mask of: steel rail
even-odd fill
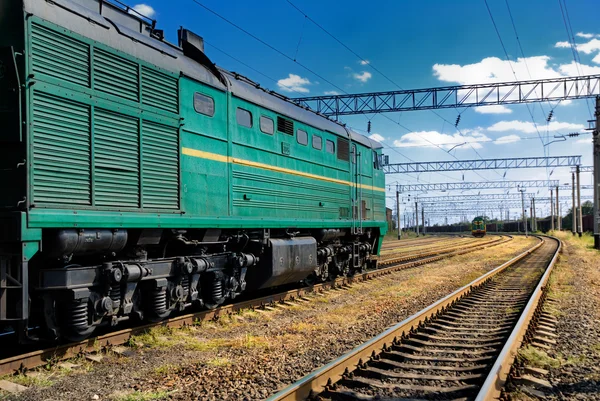
[[[378,261],[380,264],[385,265],[393,263],[399,263],[411,260],[415,258],[434,256],[443,254],[447,253],[445,252],[448,248],[453,249],[456,247],[443,247],[445,248],[438,249],[428,252],[422,252],[400,257],[397,257],[393,255],[386,255],[386,259]],[[466,244],[460,244],[460,249],[464,250],[468,250],[472,248],[477,248],[485,244],[492,244],[502,240],[501,238],[490,241],[486,241],[484,244],[478,243],[479,241],[470,242]]]
[[[404,253],[422,250],[432,250],[439,249],[452,246],[452,245],[472,243],[474,239],[476,242],[478,238],[470,237],[471,238],[465,237],[465,238],[442,240],[438,240],[436,241],[411,244],[408,244],[404,246],[386,247],[385,249],[382,245],[380,257],[384,257],[385,255],[395,253],[395,254]]]
[[[372,357],[396,342],[406,334],[415,329],[437,314],[468,294],[475,288],[486,282],[491,278],[504,271],[534,252],[544,244],[544,240],[539,236],[535,236],[541,241],[533,247],[461,288],[401,322],[393,326],[374,338],[363,344],[339,358],[316,370],[267,399],[267,401],[299,401],[323,392],[328,386],[341,380],[345,374],[366,362]],[[504,372],[508,373],[510,365],[499,370],[492,369],[492,374],[499,379],[488,379],[485,385],[497,387],[497,383],[503,383],[506,377]],[[546,280],[550,270],[553,265],[561,245],[559,245],[554,256],[545,273],[542,280]],[[515,329],[521,328],[527,319],[523,317],[530,309],[528,304]],[[514,353],[503,350],[501,355],[508,353],[514,357]],[[506,346],[514,347],[508,342]],[[514,340],[512,333],[510,339]],[[502,361],[496,363],[501,365]],[[534,302],[532,297],[530,302]]]
[[[498,399],[505,384],[519,349],[523,342],[526,333],[543,293],[562,247],[562,242],[553,237],[546,237],[558,241],[558,247],[546,270],[535,289],[520,318],[514,328],[491,369],[490,373],[481,387],[475,401],[486,401]]]
[[[223,306],[215,309],[177,316],[160,322],[152,323],[108,333],[91,338],[83,341],[56,346],[6,358],[0,360],[0,376],[23,370],[32,369],[45,364],[49,360],[63,360],[87,353],[92,353],[102,349],[127,343],[132,336],[144,333],[153,328],[161,326],[176,328],[191,325],[198,321],[205,321],[232,314],[250,308],[258,308],[304,297],[309,294],[346,286],[355,283],[369,280],[401,270],[435,262],[447,258],[503,244],[513,239],[511,235],[499,235],[499,240],[487,242],[476,248],[452,250],[444,254],[425,258],[417,256],[414,260],[348,277],[341,277],[332,281],[279,293]]]

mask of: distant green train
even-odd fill
[[[471,227],[472,235],[475,237],[484,237],[486,234],[486,225],[483,217],[475,217],[472,222]]]
[[[386,230],[385,183],[380,145],[237,74],[216,67],[204,53],[203,39],[187,30],[178,30],[179,45],[168,43],[155,23],[114,0],[16,0],[0,2],[0,92],[0,177],[3,184],[0,205],[0,334],[14,329],[24,339],[30,326],[42,327],[49,338],[84,338],[101,325],[116,325],[125,320],[159,320],[190,307],[212,308],[244,292],[306,280],[320,280],[357,272],[375,263],[371,256],[378,253]]]

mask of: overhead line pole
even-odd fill
[[[575,192],[576,194],[575,187],[575,174],[573,171],[572,176],[572,235],[575,235],[577,231],[577,226],[576,222],[577,218],[577,211],[575,199]]]
[[[419,235],[419,229],[418,206],[418,201],[415,201],[415,218],[416,234],[417,238]]]
[[[594,226],[593,230],[594,236],[594,249],[600,249],[600,226],[599,228],[600,220],[600,187],[599,189],[600,181],[600,141],[599,137],[600,123],[600,96],[596,96],[595,118],[596,116],[595,126],[593,132],[593,159],[594,177],[593,176],[594,184],[594,204],[593,208],[594,218]]]
[[[553,189],[550,189],[550,196],[551,200],[550,203],[551,221],[551,230],[553,231],[555,230],[554,217],[554,208],[553,193]]]
[[[557,219],[556,217],[557,229],[559,231],[561,231],[561,218],[559,204],[559,188],[560,187],[556,186],[556,208],[555,206],[556,213]]]
[[[580,170],[578,165],[577,167],[576,165],[576,171],[577,191],[578,213],[578,225],[577,229],[579,237],[582,237],[583,223],[582,215],[581,196]]]
[[[535,226],[535,231],[537,231],[537,211],[535,209],[535,198],[530,199],[533,201],[533,222]]]
[[[399,191],[396,191],[396,202],[397,222],[397,239],[400,240],[401,238],[401,233],[400,206],[400,200]]]

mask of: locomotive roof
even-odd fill
[[[156,21],[133,14],[115,3],[111,3],[104,0],[54,0],[50,2],[35,0],[22,0],[25,11],[128,54],[148,62],[166,70],[184,75],[223,91],[230,91],[233,95],[264,107],[322,130],[331,132],[344,137],[350,137],[353,141],[374,149],[383,148],[380,143],[355,132],[341,124],[331,120],[324,116],[299,106],[286,97],[271,91],[266,90],[247,78],[220,68],[218,69],[227,79],[227,86],[222,83],[209,69],[184,55],[182,49],[164,40],[160,40],[149,35]]]

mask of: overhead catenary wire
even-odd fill
[[[196,4],[217,17],[222,20],[233,26],[237,29],[259,42],[265,46],[289,60],[295,63],[320,79],[327,83],[333,87],[346,94],[347,92],[327,79],[323,76],[305,65],[296,60],[282,51],[243,28],[237,24],[218,13],[197,0],[191,0]]]
[[[492,12],[487,1],[488,0],[484,0],[485,5],[487,9],[489,15],[495,31],[499,40],[507,61],[508,62],[514,77],[518,82],[518,79],[511,60],[509,55],[507,51],[500,33],[496,23]],[[536,122],[532,112],[531,111],[528,104],[526,104],[529,113],[537,133],[539,138],[543,145],[544,145],[543,139],[540,133]]]
[[[365,58],[360,55],[355,51],[339,39],[292,2],[291,0],[286,0],[293,8],[338,43],[359,59],[363,63],[378,73],[395,86],[402,90],[403,88],[393,80]],[[465,139],[465,140],[480,159],[483,159],[483,157],[463,134],[461,130],[456,127],[459,135]],[[434,143],[424,136],[419,136],[430,144],[435,146],[444,152],[449,154],[457,160],[460,160],[442,147]],[[411,130],[387,116],[382,114],[382,116],[397,125],[405,129],[409,132],[415,132],[417,131]],[[429,110],[445,122],[451,123],[445,118],[433,110]],[[487,177],[482,176],[478,171],[474,173],[485,180],[490,181]],[[465,108],[459,115],[467,109]]]
[[[567,33],[567,38],[572,52],[575,65],[578,75],[582,75],[580,68],[581,64],[581,61],[575,40],[569,15],[566,3],[566,0],[558,0],[561,12],[562,17]],[[591,120],[593,117],[593,115],[589,101],[589,99],[586,99],[586,102],[590,118]]]
[[[191,0],[196,4],[222,20],[226,22],[250,37],[287,59],[297,64],[319,78],[331,85],[335,88],[346,94],[348,94],[345,90],[334,84],[321,75],[317,73],[308,67],[294,59],[280,50],[238,25],[205,5],[198,0]],[[392,120],[391,121],[410,132],[414,132],[414,131]],[[436,144],[426,139],[430,144],[434,145]],[[252,70],[257,71],[253,67]],[[266,76],[266,75],[261,73],[261,75]],[[244,65],[248,66],[245,62]],[[279,84],[279,81],[275,81]]]

